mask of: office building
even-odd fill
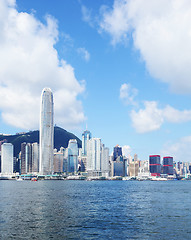
[[[36,141],[36,143],[32,143],[32,172],[34,173],[38,173],[39,171],[39,145]]]
[[[153,176],[160,176],[161,172],[161,166],[160,159],[160,155],[150,155],[149,158],[149,169],[152,177]]]
[[[90,131],[86,130],[85,130],[82,135],[82,154],[83,156],[87,156],[87,141],[91,139],[91,135]]]
[[[73,173],[77,173],[78,169],[78,147],[77,140],[75,139],[70,139],[68,145],[68,172]]]
[[[26,144],[27,146],[26,142],[25,142],[21,144],[21,153],[20,158],[21,156],[21,174],[26,174],[27,173],[27,169],[26,154]]]
[[[173,157],[163,157],[163,174],[172,175],[173,175]]]
[[[39,160],[39,172],[41,175],[45,175],[52,174],[53,172],[53,158],[54,138],[54,127],[53,120],[54,116],[53,103],[53,95],[51,89],[47,88],[44,88],[42,92],[41,99],[40,120],[40,144],[39,155],[40,153]]]
[[[3,143],[1,147],[1,172],[3,176],[3,174],[5,175],[9,175],[13,174],[13,145],[10,143]]]
[[[94,173],[93,175],[100,175],[101,171],[101,139],[99,138],[91,138],[87,143],[87,171]]]

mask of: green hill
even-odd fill
[[[39,144],[39,132],[37,129],[36,131],[32,131],[22,134],[10,135],[8,136],[0,135],[0,141],[4,139],[8,139],[6,140],[14,145],[14,156],[16,156],[17,157],[21,149],[21,143],[25,142],[30,143],[38,142]],[[82,144],[81,140],[73,134],[59,127],[54,127],[54,148],[55,148],[59,150],[61,146],[65,148],[68,146],[68,143],[70,139],[76,139],[78,144],[78,147],[81,148]]]

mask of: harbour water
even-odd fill
[[[49,181],[32,182],[30,181],[0,181],[0,239],[95,239],[179,239],[191,239],[191,181],[168,181],[162,182],[140,181],[54,181]]]

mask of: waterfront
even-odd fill
[[[15,181],[0,181],[0,190],[1,194],[0,207],[0,239],[178,239],[189,239],[191,232],[190,224],[191,220],[191,202],[190,181],[178,181],[158,182],[144,181],[140,182],[136,181],[40,181],[36,182],[26,181],[19,182]]]

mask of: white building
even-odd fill
[[[53,121],[54,117],[53,102],[53,95],[51,89],[47,88],[44,88],[42,92],[41,99],[40,121],[40,147],[39,168],[39,173],[43,175],[53,174],[53,155],[54,135],[54,125]]]
[[[87,171],[101,172],[101,139],[99,138],[93,138],[88,141],[87,142]]]
[[[1,174],[4,175],[9,175],[13,174],[13,145],[10,143],[3,143],[1,147]]]

